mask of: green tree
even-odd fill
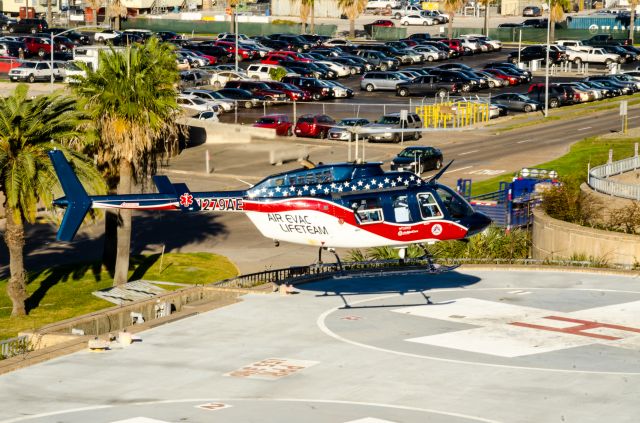
[[[569,11],[571,7],[571,3],[570,0],[551,0],[551,5],[549,13],[549,22],[550,40],[552,43],[555,39],[555,26],[556,22],[560,22],[564,20],[564,13]]]
[[[4,209],[6,217],[6,229],[4,237],[10,256],[10,278],[7,287],[8,296],[12,299],[12,316],[25,316],[26,286],[27,278],[24,265],[24,222],[33,223],[36,218],[37,205],[41,204],[50,205],[54,189],[59,186],[53,167],[47,155],[48,151],[55,148],[63,151],[74,166],[80,179],[100,194],[103,180],[93,166],[77,150],[83,149],[84,135],[81,128],[86,125],[85,113],[78,108],[76,102],[73,98],[58,93],[30,98],[27,85],[22,84],[17,86],[11,96],[0,98],[0,191],[4,196]]]
[[[281,67],[277,67],[275,68],[271,68],[269,71],[269,76],[272,80],[277,81],[281,81],[287,74],[287,70]]]
[[[100,52],[100,67],[94,71],[87,69],[87,75],[75,88],[78,95],[83,98],[96,126],[100,140],[95,149],[98,165],[105,174],[110,192],[120,194],[132,193],[132,184],[137,181],[145,181],[148,175],[154,172],[158,161],[164,153],[172,154],[177,144],[178,127],[177,84],[179,78],[172,46],[152,38],[144,44],[130,46],[123,52],[110,51]],[[120,210],[107,214],[105,221],[105,265],[114,273],[114,285],[127,283],[131,232],[131,210]]]
[[[452,27],[454,18],[456,12],[462,8],[464,1],[462,0],[444,0],[444,8],[449,17],[447,34],[449,38],[453,37],[452,31]]]
[[[125,18],[128,12],[126,6],[124,6],[121,0],[111,0],[108,5],[106,9],[106,14],[105,18],[108,18],[109,20],[113,20],[113,28],[116,30],[120,30],[121,28],[120,22],[121,18]]]
[[[341,11],[346,15],[349,20],[350,27],[349,31],[351,39],[355,37],[355,21],[364,11],[366,7],[367,0],[338,0],[337,4]]]

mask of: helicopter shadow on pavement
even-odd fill
[[[451,271],[439,274],[430,274],[425,271],[425,273],[397,274],[369,276],[357,276],[337,277],[318,282],[300,285],[295,288],[301,291],[317,291],[317,298],[328,297],[340,297],[344,303],[344,308],[373,308],[398,307],[397,301],[389,305],[382,304],[357,306],[348,304],[347,298],[353,299],[359,296],[374,295],[387,295],[392,296],[418,293],[422,294],[422,298],[418,303],[410,304],[403,304],[404,306],[419,305],[440,305],[444,303],[433,303],[428,294],[428,290],[463,288],[481,282],[481,278],[455,271]]]

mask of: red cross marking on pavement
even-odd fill
[[[512,322],[511,325],[528,328],[557,332],[612,341],[621,339],[623,338],[606,335],[585,332],[588,330],[600,328],[604,328],[617,330],[636,333],[640,333],[640,329],[626,326],[609,324],[585,320],[569,318],[557,316],[546,316],[545,319],[568,322],[577,324],[578,325],[565,328],[559,328],[541,325],[519,322]]]

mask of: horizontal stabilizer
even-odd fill
[[[189,189],[185,183],[177,183],[172,185],[178,198],[179,204],[182,211],[200,211],[200,206],[191,193]]]
[[[153,180],[159,193],[164,194],[169,194],[176,195],[176,190],[173,185],[170,181],[168,177],[163,175],[157,175],[153,176]]]

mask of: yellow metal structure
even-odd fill
[[[489,104],[485,103],[470,101],[464,101],[452,102],[444,102],[416,107],[416,112],[422,119],[425,128],[454,128],[467,126],[489,121]]]

